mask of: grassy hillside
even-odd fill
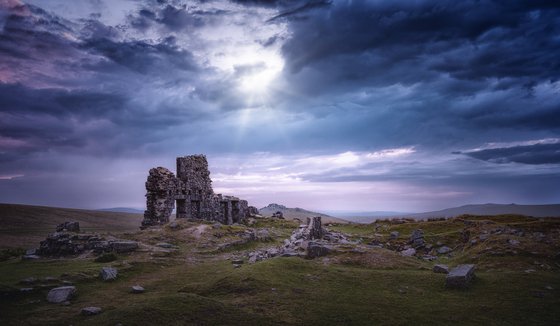
[[[137,229],[117,236],[142,243],[142,250],[128,254],[118,254],[116,262],[95,263],[95,255],[25,261],[15,258],[0,262],[0,313],[3,325],[113,325],[120,323],[127,325],[304,325],[560,325],[560,223],[560,219],[530,218],[521,216],[507,215],[503,216],[466,216],[448,220],[400,223],[385,221],[369,225],[347,224],[332,225],[330,229],[345,233],[352,242],[324,257],[312,260],[295,257],[279,257],[251,264],[247,262],[248,253],[257,249],[279,245],[300,224],[292,221],[261,219],[255,227],[269,230],[273,239],[239,244],[239,235],[251,229],[245,226],[228,226],[214,227],[213,223],[180,221],[178,228],[163,227],[141,231]],[[405,244],[412,230],[423,229],[426,242],[435,246],[438,242],[453,248],[452,252],[437,256],[433,262],[417,257],[404,257],[389,247]],[[463,263],[476,263],[478,275],[469,290],[449,290],[444,287],[445,275],[433,273],[431,269],[436,262],[454,266]],[[48,290],[63,281],[71,282],[78,288],[78,296],[67,306],[47,303],[45,299]],[[119,278],[113,282],[102,282],[97,277],[100,268],[110,265],[119,269]],[[33,276],[39,280],[31,293],[20,292],[20,280]],[[99,316],[80,316],[80,309],[96,305],[104,310]],[[147,290],[142,294],[130,294],[130,287],[137,283]],[[154,246],[162,241],[177,246],[173,251]],[[231,260],[240,258],[246,262],[235,269]],[[390,240],[390,232],[399,231],[399,238]]]
[[[54,231],[57,225],[66,221],[78,221],[82,229],[86,231],[120,232],[133,231],[138,230],[143,216],[138,214],[109,212],[63,208],[9,204],[0,204],[0,248],[9,247],[20,247],[24,248],[37,246],[41,240],[45,239],[46,234]]]

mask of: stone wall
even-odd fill
[[[207,160],[204,155],[192,155],[177,158],[177,177],[171,172],[165,168],[159,167],[151,170],[146,183],[147,208],[145,212],[142,227],[146,227],[167,223],[176,204],[176,218],[189,218],[216,221],[225,224],[241,223],[249,213],[248,202],[232,196],[224,196],[214,193]]]

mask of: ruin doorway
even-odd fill
[[[223,213],[223,224],[228,224],[229,216],[230,211],[229,208],[228,202],[221,202]]]
[[[231,202],[232,206],[232,223],[238,223],[240,219],[239,212],[239,202],[237,201],[233,201]]]
[[[176,218],[187,218],[188,216],[188,212],[186,202],[187,201],[183,199],[179,199],[177,200],[176,201]]]

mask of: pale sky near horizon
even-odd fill
[[[473,203],[547,204],[560,202],[560,7],[551,1],[484,1],[210,0],[200,1],[163,0],[0,0],[0,202],[84,208],[144,207],[145,181],[149,168],[161,165],[175,171],[175,157],[193,154],[207,154],[215,192],[240,196],[259,208],[271,203],[317,210],[422,212]]]

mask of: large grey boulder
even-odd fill
[[[469,287],[471,281],[475,276],[474,272],[475,270],[475,264],[464,264],[456,267],[452,269],[449,273],[446,278],[446,287],[451,288],[456,288],[465,289]]]
[[[390,238],[388,239],[393,240],[394,240],[398,238],[400,234],[399,233],[398,231],[392,231],[390,234]]]
[[[51,289],[48,293],[47,297],[47,301],[51,303],[61,303],[69,300],[76,295],[77,292],[76,287],[72,286],[62,286],[64,287],[59,287]]]
[[[138,247],[138,243],[134,241],[115,241],[111,243],[111,248],[118,253],[130,252],[136,250]]]
[[[116,268],[110,267],[103,267],[101,270],[99,275],[102,280],[105,281],[111,281],[116,279],[118,274],[118,272]]]

